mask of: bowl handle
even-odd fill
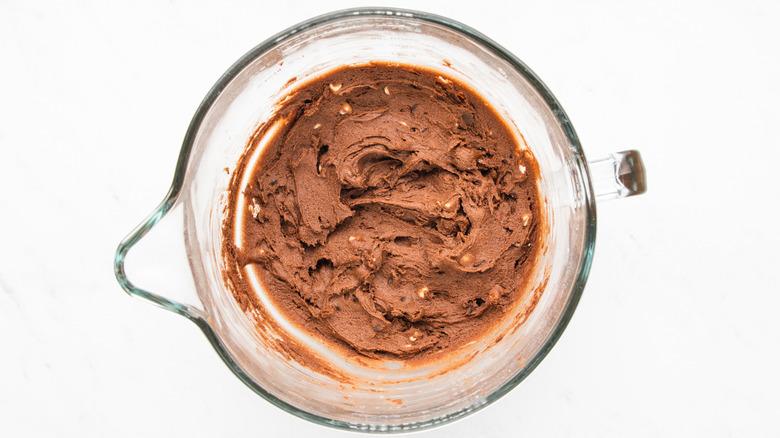
[[[610,154],[605,157],[589,161],[589,167],[593,189],[597,201],[607,201],[645,193],[647,189],[645,167],[639,151],[633,150],[628,150]]]
[[[114,262],[114,273],[121,287],[130,295],[144,299],[160,307],[185,317],[199,324],[206,319],[204,311],[195,306],[171,299],[138,287],[130,281],[125,271],[126,258],[128,251],[141,241],[154,227],[158,225],[165,216],[175,210],[179,210],[175,206],[176,197],[170,195],[140,224],[134,229],[120,242],[115,253]],[[154,264],[153,268],[158,269],[163,267]],[[177,237],[182,235],[178,233],[171,233]],[[156,250],[150,253],[155,254]]]

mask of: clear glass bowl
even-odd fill
[[[595,200],[628,196],[645,191],[643,166],[637,151],[620,152],[590,163],[590,170],[570,121],[555,98],[537,76],[517,58],[481,34],[455,21],[421,12],[390,9],[354,9],[320,16],[277,34],[242,57],[218,81],[200,105],[187,131],[170,191],[159,207],[120,244],[115,257],[116,277],[126,291],[186,317],[199,326],[230,369],[255,392],[286,411],[316,423],[345,429],[376,432],[394,432],[416,430],[443,424],[485,407],[515,387],[539,364],[562,334],[581,296],[593,257],[596,227]],[[274,346],[293,337],[328,356],[328,350],[294,329],[257,331],[251,318],[242,312],[223,282],[220,232],[230,175],[252,132],[273,114],[276,103],[302,80],[346,64],[362,64],[372,61],[385,61],[424,66],[469,83],[517,128],[540,164],[540,184],[549,231],[542,256],[533,276],[534,289],[526,296],[539,300],[531,314],[520,312],[506,319],[495,331],[460,354],[460,365],[442,364],[407,370],[402,362],[388,363],[386,368],[361,367],[331,354],[331,363],[339,372],[354,377],[350,383],[314,372],[282,354]],[[124,268],[127,251],[163,219],[174,218],[174,227],[166,233],[183,241],[197,299],[189,305],[137,287],[128,280]]]

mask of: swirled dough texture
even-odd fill
[[[538,166],[520,137],[513,134],[501,116],[480,96],[460,82],[420,67],[376,63],[345,67],[301,84],[281,102],[271,121],[258,128],[232,177],[227,218],[223,227],[228,283],[245,310],[262,305],[241,270],[254,263],[269,297],[285,318],[330,345],[378,359],[412,359],[450,351],[484,335],[521,297],[540,245]],[[251,169],[248,158],[276,121],[281,124]],[[243,211],[236,211],[239,198],[244,196]]]

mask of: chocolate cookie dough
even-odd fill
[[[249,264],[257,267],[265,291],[285,319],[333,346],[378,359],[409,359],[450,351],[480,337],[495,324],[520,298],[540,245],[540,195],[538,191],[538,165],[530,152],[497,112],[469,87],[433,71],[414,66],[374,63],[366,65],[344,67],[303,83],[281,102],[274,116],[254,134],[233,175],[223,233],[226,282],[246,311],[263,306],[243,272]],[[260,144],[265,146],[257,160],[252,158]]]

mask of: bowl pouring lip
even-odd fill
[[[595,245],[596,225],[595,199],[587,163],[578,138],[569,119],[560,104],[547,87],[525,64],[508,51],[481,33],[463,24],[445,17],[419,11],[391,8],[353,8],[324,14],[302,22],[274,35],[252,49],[234,63],[216,82],[199,105],[187,129],[178,159],[172,183],[166,196],[156,209],[119,244],[114,259],[114,269],[118,282],[128,294],[146,299],[161,307],[190,319],[201,329],[218,354],[234,374],[261,397],[285,411],[314,423],[339,429],[377,433],[394,433],[420,430],[442,425],[480,410],[505,395],[527,377],[546,356],[561,336],[569,322],[580,299],[590,270]],[[552,112],[567,138],[572,152],[572,167],[578,171],[584,201],[586,242],[583,246],[582,261],[570,295],[559,320],[536,354],[513,376],[479,402],[446,415],[413,423],[393,424],[360,424],[331,419],[308,412],[282,400],[267,391],[250,377],[235,360],[215,331],[204,312],[195,307],[174,301],[137,287],[129,281],[124,271],[125,255],[175,204],[181,193],[191,151],[202,122],[216,100],[231,81],[253,61],[294,35],[332,22],[361,17],[383,17],[422,22],[441,26],[474,41],[508,63],[524,77],[540,95]]]

